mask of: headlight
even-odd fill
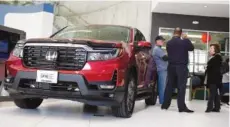
[[[23,56],[23,49],[25,41],[24,40],[20,40],[20,42],[19,40],[15,46],[14,51],[13,49],[13,54],[14,56],[22,58]]]
[[[92,61],[103,60],[107,60],[115,58],[119,56],[121,50],[119,49],[114,49],[116,50],[107,51],[89,52],[88,55],[88,61]]]

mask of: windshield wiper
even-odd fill
[[[48,38],[50,38],[54,37],[54,36],[69,26],[66,26],[64,27],[53,34]]]

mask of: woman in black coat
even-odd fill
[[[218,44],[211,44],[210,46],[210,50],[209,52],[211,56],[207,64],[206,76],[205,77],[206,83],[209,88],[210,92],[207,108],[205,112],[220,112],[220,93],[219,89],[222,82],[221,66],[222,62],[222,58],[220,54],[220,48]]]

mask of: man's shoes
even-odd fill
[[[215,108],[211,110],[209,109],[208,108],[205,112],[207,113],[214,112],[220,112],[220,109],[215,109]]]
[[[220,112],[220,110],[218,109],[213,109],[212,112]]]
[[[185,109],[183,110],[179,110],[179,112],[184,112],[189,113],[193,113],[194,111],[189,109]]]
[[[208,109],[204,112],[209,113],[213,111],[209,109]]]
[[[166,108],[166,107],[162,105],[161,108],[163,110],[167,110],[169,108]]]

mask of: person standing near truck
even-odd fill
[[[222,58],[220,54],[220,46],[217,44],[212,44],[211,43],[209,52],[211,57],[210,58],[207,64],[207,68],[205,72],[205,83],[208,87],[210,91],[210,94],[208,100],[207,108],[205,112],[207,113],[212,112],[220,112],[220,96],[222,84],[222,74],[221,70],[222,62]]]
[[[157,73],[158,77],[157,81],[159,96],[159,103],[162,104],[163,104],[164,98],[164,94],[166,83],[167,75],[167,71],[168,61],[167,63],[168,57],[166,53],[162,48],[162,47],[164,44],[165,39],[161,36],[157,36],[155,39],[155,45],[153,49],[153,57],[156,63],[157,69]]]
[[[175,28],[173,38],[167,42],[166,51],[167,49],[168,57],[168,64],[169,62],[168,69],[168,81],[165,89],[164,100],[164,101],[161,108],[167,110],[171,104],[173,87],[175,85],[177,86],[178,92],[177,100],[179,112],[186,112],[191,113],[195,111],[193,111],[188,109],[185,103],[185,96],[186,88],[188,73],[188,58],[189,60],[188,52],[194,50],[194,47],[191,41],[185,37],[182,38],[182,29],[178,27],[179,28]]]

